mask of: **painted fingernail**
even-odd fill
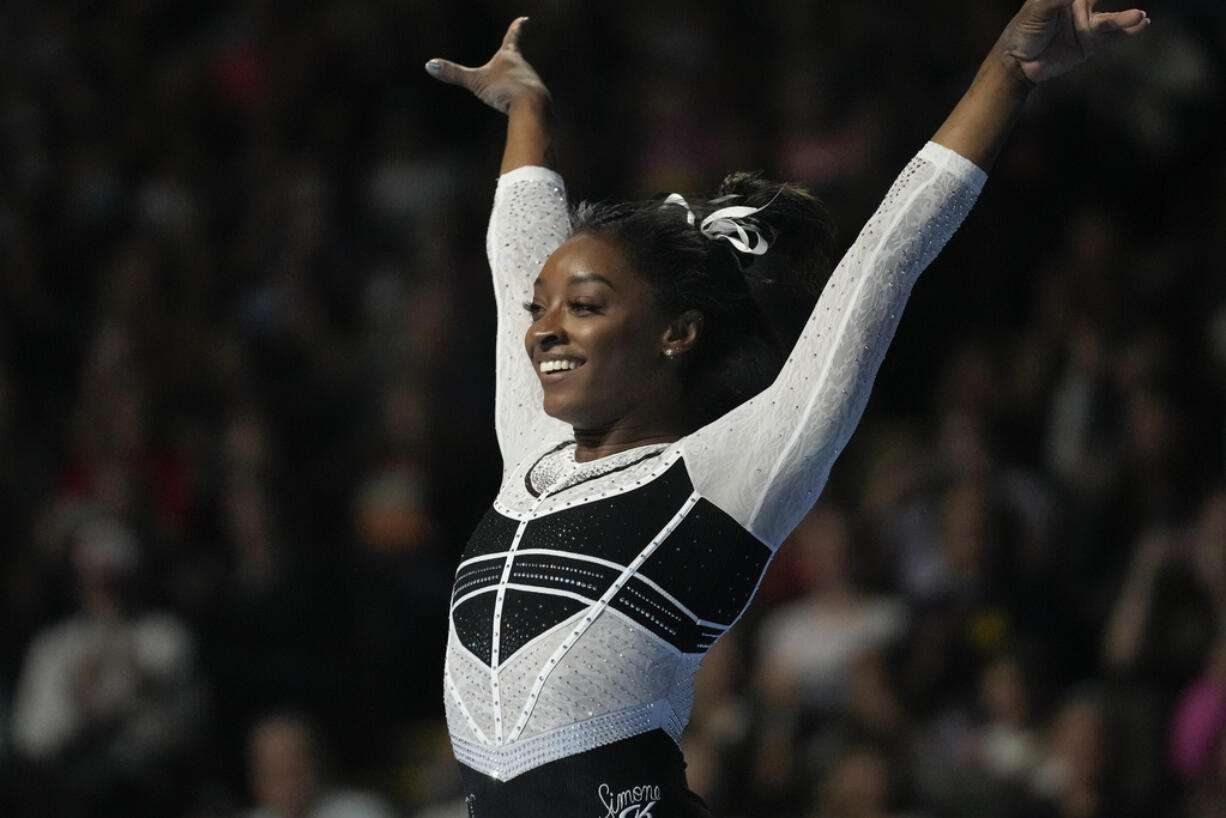
[[[437,60],[431,60],[426,63],[425,68],[426,71],[433,76],[436,76],[441,73],[443,67],[441,62]]]

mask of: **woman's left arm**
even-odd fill
[[[858,424],[875,378],[915,280],[959,227],[987,178],[982,168],[992,163],[1033,84],[1062,73],[1087,58],[1102,40],[1141,31],[1148,23],[1142,11],[1097,16],[1093,0],[1028,0],[997,41],[972,85],[933,138],[904,169],[831,276],[778,378],[764,392],[684,440],[682,446],[696,489],[771,547],[776,547],[817,499],[833,464]]]
[[[1097,0],[1027,0],[1005,29],[981,65],[969,88],[931,140],[950,149],[985,171],[990,168],[1008,136],[1031,90],[1038,84],[1067,72],[1084,62],[1109,42],[1139,33],[1148,27],[1150,21],[1145,12],[1138,9],[1116,12],[1096,12]]]

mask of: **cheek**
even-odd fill
[[[664,360],[652,333],[654,328],[641,321],[627,324],[610,333],[599,342],[593,343],[594,360],[604,368],[615,368],[623,371],[627,378],[637,381],[647,379],[663,364]],[[633,381],[629,386],[634,386]]]

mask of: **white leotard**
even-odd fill
[[[487,243],[498,307],[496,426],[505,469],[496,501],[471,538],[455,577],[444,678],[447,719],[457,760],[502,781],[543,764],[658,728],[678,740],[691,708],[693,676],[705,651],[742,615],[776,547],[813,504],[860,417],[913,283],[961,223],[987,178],[972,162],[931,142],[908,164],[833,273],[780,375],[766,391],[675,443],[641,447],[591,462],[575,463],[571,428],[543,414],[540,381],[522,349],[529,318],[522,307],[545,260],[570,234],[563,180],[550,170],[525,166],[499,180]]]

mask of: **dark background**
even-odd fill
[[[430,56],[484,62],[515,14],[531,15],[522,46],[554,92],[560,164],[574,199],[711,191],[731,169],[757,169],[810,186],[834,212],[846,247],[900,168],[942,121],[1015,6],[1009,2],[567,2],[25,2],[0,7],[0,787],[2,814],[228,815],[251,801],[244,770],[247,726],[271,708],[305,712],[318,724],[339,780],[381,792],[406,815],[454,795],[438,689],[450,574],[467,535],[495,492],[500,467],[492,433],[492,318],[482,241],[500,152],[502,117],[421,71]],[[1152,29],[1036,93],[973,214],[918,285],[860,431],[832,478],[827,501],[854,528],[859,591],[898,602],[908,626],[884,653],[911,742],[944,741],[954,712],[968,747],[987,718],[974,692],[981,673],[999,654],[1025,655],[1034,703],[1027,730],[1048,748],[1062,700],[1091,684],[1117,749],[1094,779],[1103,803],[1139,814],[1208,815],[1226,766],[1189,770],[1170,760],[1168,732],[1181,692],[1212,672],[1226,579],[1196,567],[1199,554],[1226,550],[1226,526],[1212,527],[1223,478],[1226,364],[1226,141],[1222,135],[1226,13],[1213,0],[1172,0],[1150,8]],[[79,611],[80,543],[98,519],[121,526],[136,545],[139,567],[123,577],[126,611],[165,611],[190,634],[195,716],[122,787],[104,749],[115,722],[88,724],[58,755],[29,759],[11,739],[22,669],[35,638]],[[722,784],[703,793],[725,814],[843,814],[812,788],[834,765],[802,749],[846,714],[841,704],[788,710],[784,755],[797,760],[782,783],[757,776],[767,745],[753,725],[779,705],[767,683],[748,671],[725,685],[750,726],[705,748]],[[947,746],[954,772],[925,773],[889,749],[891,805],[928,814],[962,814],[985,775]],[[775,610],[822,589],[787,546],[735,641],[748,661],[771,662],[758,630]],[[1103,646],[1110,622],[1131,604],[1144,624],[1140,646],[1114,653]],[[979,522],[969,568],[942,548],[962,513]],[[101,782],[93,806],[53,795],[84,766]],[[930,676],[910,672],[936,620],[950,635]],[[926,584],[908,549],[926,553],[946,584]],[[1146,536],[1163,542],[1150,574],[1136,556]],[[1034,814],[1070,814],[1059,798],[1034,795]]]

